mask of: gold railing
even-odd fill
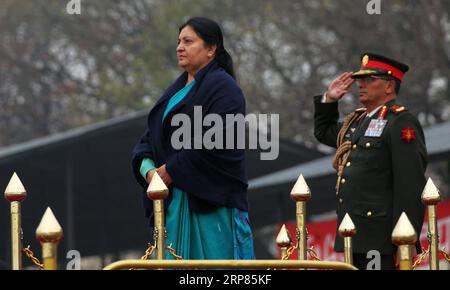
[[[168,269],[272,269],[318,269],[341,270],[358,270],[350,264],[339,262],[313,261],[301,260],[122,260],[111,264],[104,268],[104,270],[137,269],[159,269],[163,268]]]
[[[302,175],[300,176],[291,192],[291,197],[296,203],[296,244],[284,225],[277,236],[276,241],[281,251],[281,260],[183,260],[171,246],[166,247],[165,243],[166,239],[164,212],[164,200],[168,195],[168,190],[156,172],[147,190],[148,198],[153,201],[155,210],[155,226],[153,230],[153,236],[154,244],[149,245],[145,255],[139,260],[124,260],[113,263],[104,268],[105,270],[130,269],[241,269],[309,269],[357,270],[353,265],[352,238],[356,233],[356,229],[349,215],[346,214],[338,229],[338,233],[344,240],[344,262],[322,261],[312,248],[308,248],[308,232],[306,226],[306,203],[311,197],[311,192]],[[22,269],[22,251],[38,268],[48,270],[57,269],[57,247],[62,237],[63,231],[49,207],[47,209],[36,231],[36,238],[40,241],[42,248],[42,265],[29,247],[23,248],[23,235],[21,227],[21,202],[25,200],[27,193],[18,176],[14,173],[5,191],[5,197],[11,204],[11,229],[12,269],[17,270]],[[430,270],[439,270],[438,254],[442,253],[446,260],[450,262],[450,257],[443,249],[439,249],[438,232],[436,214],[436,207],[440,200],[440,195],[432,180],[429,178],[422,195],[422,201],[428,208],[428,247],[426,251],[417,257],[413,263],[412,250],[418,237],[406,214],[402,213],[392,234],[392,240],[399,248],[399,263],[401,271],[414,269],[425,260],[427,254],[430,259]],[[166,250],[177,260],[165,260],[164,254]],[[298,250],[297,260],[289,260],[294,250]],[[156,252],[156,260],[147,260]],[[308,252],[313,260],[308,260],[307,256]]]

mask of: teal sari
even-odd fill
[[[173,187],[172,193],[172,200],[167,210],[166,217],[166,229],[167,233],[166,246],[171,245],[178,255],[182,256],[185,259],[212,259],[216,260],[221,259],[254,259],[253,238],[249,220],[248,213],[235,208],[217,207],[217,209],[209,213],[205,214],[196,213],[190,210],[188,203],[188,194],[177,187]],[[163,116],[163,122],[168,113],[186,96],[195,83],[194,80],[170,98]],[[154,163],[151,159],[145,158],[142,162],[140,170],[141,175],[145,178],[148,171],[156,168]],[[166,249],[166,259],[175,259]]]

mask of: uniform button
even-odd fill
[[[367,214],[368,217],[372,216],[372,212],[370,211],[368,211]]]
[[[346,167],[350,167],[351,166],[351,162],[347,162]]]
[[[343,204],[341,203],[343,203],[343,199],[341,197],[339,200],[339,203]]]
[[[346,180],[346,179],[343,178],[341,181],[341,184],[345,184]]]
[[[365,144],[366,149],[367,148],[370,148],[371,147],[371,143],[369,142]]]
[[[355,149],[357,148],[357,145],[355,143],[352,148]]]

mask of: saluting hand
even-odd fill
[[[346,72],[342,74],[339,77],[332,81],[326,93],[327,98],[327,102],[336,102],[340,100],[349,90],[355,81],[355,80],[351,78],[352,74],[352,72]]]
[[[171,182],[172,184],[172,179],[168,173],[166,169],[166,165],[164,163],[164,165],[160,167],[157,169],[156,170],[158,174],[166,185],[166,186],[170,186]]]

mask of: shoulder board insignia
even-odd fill
[[[390,107],[390,110],[395,113],[397,114],[408,110],[403,106],[394,105]]]

